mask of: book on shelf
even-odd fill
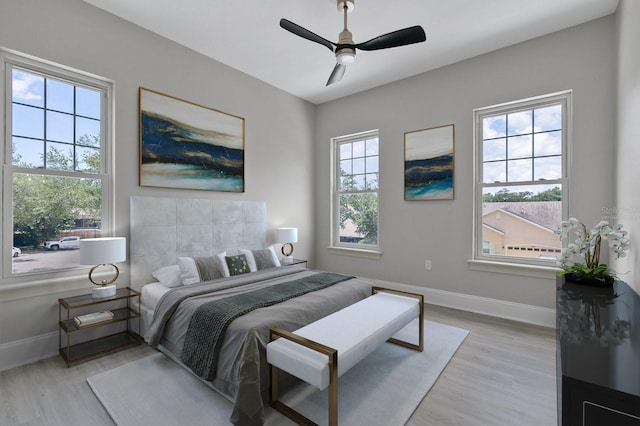
[[[74,321],[77,326],[81,327],[98,323],[102,322],[111,321],[114,315],[111,311],[105,310],[107,311],[103,311],[91,313],[74,317]]]

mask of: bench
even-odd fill
[[[338,422],[338,378],[386,341],[398,344],[422,352],[424,344],[423,336],[424,320],[422,295],[378,287],[373,287],[371,296],[299,329],[292,333],[278,328],[270,329],[270,342],[267,346],[267,361],[270,365],[271,385],[271,406],[298,424],[307,425],[316,424],[278,399],[278,370],[282,370],[322,390],[328,387],[328,422],[330,426],[336,426]],[[418,335],[418,344],[395,339],[391,337],[416,318],[419,318]]]

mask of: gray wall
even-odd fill
[[[116,158],[116,235],[129,236],[129,199],[131,195],[267,201],[269,238],[273,238],[273,229],[282,225],[299,227],[300,242],[296,245],[296,255],[306,258],[312,257],[313,214],[313,173],[309,166],[313,161],[312,142],[314,135],[315,106],[129,23],[79,0],[3,0],[0,4],[0,46],[115,80]],[[245,164],[246,192],[242,194],[161,189],[138,186],[138,86],[143,86],[240,116],[246,119]],[[57,330],[57,299],[71,293],[67,292],[26,298],[19,296],[25,292],[0,292],[0,344],[34,337]],[[125,265],[118,284],[128,284],[127,269]],[[82,278],[84,293],[91,287],[84,274]]]
[[[469,270],[467,262],[472,256],[473,109],[569,89],[574,93],[573,149],[571,154],[572,180],[569,205],[571,214],[593,225],[599,221],[601,206],[612,206],[614,189],[615,91],[616,85],[615,18],[611,16],[497,51],[365,92],[318,106],[315,154],[317,159],[316,184],[317,201],[316,232],[317,263],[320,268],[441,290],[549,308],[555,307],[555,280]],[[335,255],[328,252],[330,228],[330,138],[376,128],[380,129],[380,241],[383,254],[380,261]],[[403,133],[408,131],[455,123],[455,200],[408,202],[403,200]],[[424,270],[424,259],[432,259],[432,271]]]
[[[617,156],[616,191],[617,201],[615,214],[630,232],[632,249],[627,257],[617,262],[616,270],[629,273],[620,276],[634,288],[636,292],[640,294],[640,274],[635,270],[640,263],[640,192],[637,185],[640,180],[640,169],[637,162],[640,157],[640,128],[637,121],[640,116],[640,41],[640,2],[632,0],[621,0],[617,16],[618,28],[618,75]]]

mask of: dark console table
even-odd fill
[[[640,426],[640,297],[622,281],[616,281],[612,288],[595,288],[567,282],[562,278],[558,278],[557,305],[557,370],[558,392],[558,424],[564,426],[568,425],[593,426]]]

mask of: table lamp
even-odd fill
[[[96,286],[92,290],[92,298],[104,298],[114,296],[116,292],[116,285],[114,283],[119,275],[119,270],[114,263],[126,261],[126,238],[122,237],[107,237],[103,238],[80,239],[80,264],[85,265],[94,265],[89,272],[89,280]],[[115,270],[115,276],[108,280],[95,281],[92,276],[97,267],[111,265]]]
[[[297,232],[298,233],[297,228],[290,228],[277,228],[276,233],[276,238],[277,242],[283,243],[281,250],[283,256],[283,261],[287,262],[291,262],[293,258],[292,254],[294,249],[293,243],[298,242]]]

